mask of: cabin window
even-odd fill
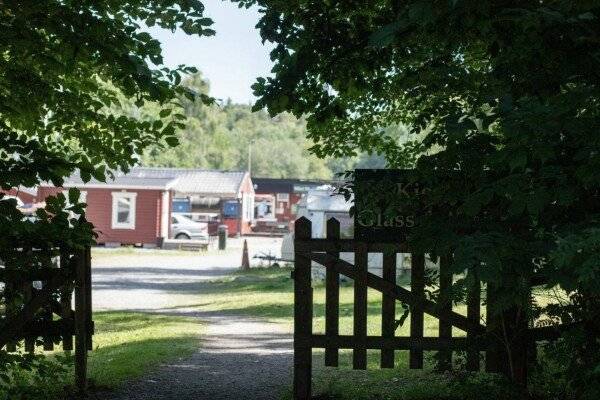
[[[112,192],[112,229],[135,229],[136,193],[120,192]]]
[[[289,193],[277,193],[277,201],[284,202],[289,202]]]
[[[242,207],[243,211],[243,218],[246,220],[250,221],[254,219],[254,196],[250,194],[244,192],[243,197],[243,203]]]

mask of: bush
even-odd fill
[[[46,357],[41,355],[19,354],[8,354],[0,351],[0,400],[13,400],[62,399],[68,397],[73,393],[72,376],[72,361],[70,356],[64,356]]]

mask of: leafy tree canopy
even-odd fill
[[[79,169],[84,179],[96,178],[103,180],[110,169],[126,169],[136,162],[135,155],[143,152],[146,147],[164,139],[167,144],[175,144],[175,130],[183,127],[184,115],[180,113],[179,95],[195,96],[179,85],[182,75],[196,70],[183,66],[173,69],[162,67],[161,44],[143,29],[156,25],[171,30],[179,29],[192,36],[209,36],[215,33],[209,27],[213,22],[203,15],[204,6],[198,0],[154,0],[32,1],[0,1],[0,171],[0,186],[5,189],[21,185],[32,186],[46,180],[60,186],[64,177]],[[51,241],[56,228],[46,226],[62,216],[62,228],[72,226],[75,222],[66,220],[68,214],[59,212],[69,201],[60,195],[50,214],[39,213],[40,220],[33,224],[23,220],[12,201],[1,201],[0,248],[15,246],[20,240]],[[139,106],[151,100],[161,106],[158,120],[142,121],[127,115],[120,115],[109,112],[119,101],[120,96],[134,98]],[[46,234],[32,234],[43,225],[47,227]],[[85,243],[79,235],[74,243]],[[91,238],[90,229],[83,237]],[[209,101],[208,96],[201,96],[204,101]]]
[[[275,43],[271,56],[276,63],[271,78],[260,78],[253,88],[259,97],[256,108],[266,107],[273,115],[287,110],[299,116],[307,114],[309,135],[317,144],[314,151],[320,155],[344,155],[357,149],[381,151],[392,166],[412,167],[432,190],[425,200],[429,212],[413,235],[414,245],[426,251],[454,251],[456,272],[477,268],[483,280],[505,288],[500,299],[507,308],[528,293],[528,280],[537,273],[567,291],[570,297],[569,306],[551,310],[562,322],[584,319],[587,329],[573,350],[582,356],[564,363],[572,368],[574,379],[584,383],[598,372],[600,361],[589,353],[600,354],[596,338],[600,332],[597,293],[600,288],[599,233],[600,145],[599,85],[600,57],[600,6],[597,1],[538,0],[534,1],[390,0],[234,0],[241,6],[260,5],[264,14],[259,24],[263,39]],[[405,123],[415,132],[426,132],[422,141],[399,146],[382,133],[382,128],[394,123]]]
[[[117,102],[119,92],[140,102],[154,101],[168,107],[176,99],[181,74],[191,70],[183,66],[173,70],[158,67],[162,64],[160,43],[141,28],[156,25],[172,30],[180,29],[191,35],[213,35],[208,27],[213,21],[204,17],[202,3],[193,0],[139,1],[13,1],[0,3],[0,52],[0,85],[2,92],[0,99],[0,126],[3,138],[0,161],[3,173],[2,186],[34,185],[41,179],[52,180],[59,185],[62,178],[78,168],[85,174],[94,174],[101,179],[106,168],[126,168],[134,162],[134,155],[159,138],[173,136],[176,118],[166,119],[164,123],[151,124],[105,112],[106,108]]]

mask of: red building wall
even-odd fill
[[[113,188],[81,188],[80,190],[86,192],[86,217],[94,226],[98,234],[97,243],[114,242],[124,244],[157,244],[161,229],[160,225],[161,221],[160,216],[161,211],[162,191],[158,190],[124,190]],[[137,193],[136,201],[135,229],[112,229],[112,192],[120,192]],[[41,187],[38,191],[38,198],[45,198],[62,190],[54,187]]]
[[[277,199],[277,192],[256,192],[259,194],[272,195],[275,199],[275,217],[278,222],[288,224],[292,229],[293,223],[296,219],[295,208],[294,206],[298,204],[302,198],[302,194],[292,192],[288,193],[289,197],[289,202],[283,202]]]
[[[276,211],[281,209],[284,213],[276,213],[276,217],[278,221],[283,222],[292,222],[296,219],[296,215],[294,212],[294,205],[298,204],[301,198],[301,194],[293,193],[289,193],[289,202],[282,202],[277,199],[277,195],[275,192],[276,202]]]
[[[223,219],[222,223],[227,226],[229,236],[235,236],[238,234],[240,222],[239,219],[235,218],[223,218]],[[245,223],[242,223],[242,232],[244,231],[244,227]]]
[[[242,204],[240,204],[240,208],[241,218],[223,218],[222,223],[228,227],[228,234],[231,236],[235,236],[240,232],[242,236],[252,232],[251,226],[252,220],[246,219],[242,209],[244,209]],[[242,202],[244,198],[243,194],[248,194],[253,198],[254,194],[254,190],[252,182],[249,174],[246,174],[240,186],[240,190],[242,197]]]
[[[42,186],[43,187],[38,187],[37,196],[36,200],[39,202],[45,201],[46,197],[52,196],[64,190],[61,188],[52,187],[48,187]]]
[[[254,195],[254,188],[249,174],[246,175],[241,185],[241,190],[242,194],[244,193],[249,194],[253,199]],[[252,220],[246,219],[244,215],[242,215],[241,228],[241,234],[244,235],[248,234],[252,232],[251,226]],[[237,228],[236,231],[237,233]]]

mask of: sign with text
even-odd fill
[[[371,242],[378,241],[404,241],[410,230],[418,224],[419,210],[419,199],[425,192],[423,185],[416,181],[411,170],[369,169],[355,169],[353,189],[354,195],[354,236],[358,239]]]

